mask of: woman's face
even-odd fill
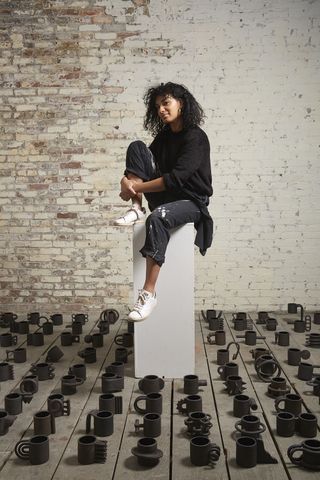
[[[172,127],[177,126],[181,123],[181,112],[182,102],[167,94],[168,95],[158,96],[156,99],[155,105],[159,116],[163,122],[163,123],[168,124]]]

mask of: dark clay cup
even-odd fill
[[[112,393],[121,391],[124,387],[124,377],[118,376],[117,374],[111,373],[103,373],[101,377],[101,384],[102,392],[105,393]]]
[[[220,449],[215,444],[211,443],[209,438],[205,436],[196,436],[191,439],[190,444],[190,460],[193,465],[199,466],[203,466],[207,465],[216,460],[220,453]]]
[[[196,412],[194,411],[201,412],[202,410],[202,397],[199,395],[188,395],[188,396],[184,398],[179,400],[177,403],[177,408],[180,414],[181,413],[187,415],[191,412]]]
[[[301,350],[297,348],[288,348],[287,355],[287,360],[289,365],[299,366],[301,359],[305,360],[309,358],[311,353],[307,350]]]
[[[68,331],[63,331],[60,336],[61,346],[70,346],[74,343],[79,343],[80,341],[80,337],[77,335],[73,335],[72,333]]]
[[[19,347],[13,350],[6,350],[6,354],[7,356],[6,360],[8,361],[13,360],[15,364],[16,363],[24,363],[26,360],[27,359],[26,348],[22,347]]]
[[[91,429],[91,417],[93,420],[93,429],[94,435],[101,437],[109,436],[113,434],[114,428],[114,418],[113,413],[108,411],[103,411],[93,410],[87,414],[86,421],[86,434],[90,433]]]
[[[289,332],[285,331],[277,331],[279,332],[275,332],[275,343],[279,345],[280,346],[289,346],[290,342],[290,337]]]
[[[207,335],[207,339],[209,344],[224,345],[226,344],[226,332],[223,330],[217,330],[214,332],[210,333]]]
[[[275,399],[275,407],[278,413],[279,412],[287,412],[292,413],[296,418],[300,415],[302,407],[302,400],[300,396],[296,394],[290,394],[292,393],[288,394],[284,395],[286,396],[279,397]],[[279,407],[282,402],[284,403],[284,407],[283,408]]]
[[[51,394],[47,399],[47,408],[50,413],[55,417],[65,416],[63,415],[69,416],[71,411],[70,406],[70,401],[69,399],[65,400],[63,395],[61,394]]]
[[[139,413],[143,414],[150,413],[157,413],[162,414],[162,395],[159,393],[148,393],[150,394],[138,396],[135,400],[134,403],[134,408],[138,414]],[[145,409],[141,408],[138,404],[143,401],[145,402]]]
[[[255,467],[257,463],[257,444],[256,439],[251,437],[246,436],[242,436],[236,440],[236,462],[240,467],[249,468]]]
[[[160,392],[164,387],[164,380],[161,378],[155,375],[148,375],[144,377],[137,383],[139,388],[144,394]]]
[[[317,418],[316,415],[309,413],[301,413],[297,419],[296,428],[299,433],[302,437],[308,438],[312,438],[317,436],[318,428]]]
[[[86,380],[86,365],[84,364],[76,364],[70,367],[69,368],[68,372],[70,375],[74,375],[78,378],[82,378],[80,379]]]
[[[276,421],[276,427],[277,433],[279,436],[286,437],[290,437],[294,435],[296,422],[296,418],[295,417],[292,413],[288,412],[280,412],[277,414]]]
[[[49,460],[49,440],[47,436],[42,435],[40,436],[35,436],[27,440],[23,440],[18,442],[15,447],[15,452],[18,457],[24,460],[28,460],[33,465],[39,465],[45,463]]]
[[[221,379],[226,380],[227,377],[233,375],[238,375],[239,371],[239,368],[237,363],[231,362],[229,362],[224,365],[220,366],[217,370],[219,375],[220,375]]]
[[[299,445],[293,445],[289,447],[287,452],[288,456],[292,463],[305,468],[312,470],[319,470],[320,466],[320,441],[315,439],[306,440]],[[300,452],[300,456],[295,458],[294,454],[296,452]]]
[[[123,410],[123,401],[122,396],[116,396],[112,393],[108,393],[106,394],[101,394],[99,397],[99,410],[103,410],[112,412],[114,414],[122,414]]]
[[[78,460],[79,464],[86,465],[97,463],[105,463],[107,456],[107,442],[102,440],[98,440],[95,435],[86,435],[79,438],[78,443]]]
[[[123,334],[117,335],[114,340],[116,344],[125,347],[132,347],[134,343],[133,334],[131,333],[125,333]]]
[[[21,413],[22,413],[22,408],[23,398],[21,394],[17,393],[10,393],[5,396],[4,402],[5,408],[9,415],[17,415]]]
[[[249,396],[242,394],[238,394],[234,396],[233,405],[233,415],[236,417],[241,418],[245,415],[246,415],[250,414],[251,410],[257,410],[257,405],[254,399],[249,397]]]
[[[154,438],[160,436],[161,432],[161,415],[157,413],[149,413],[143,416],[143,422],[141,423],[140,424],[139,419],[136,420],[134,425],[136,434],[138,431],[143,430],[143,436],[148,437],[152,437]]]
[[[120,376],[124,377],[125,371],[124,366],[126,365],[122,362],[118,361],[119,362],[113,362],[106,367],[105,368],[105,372],[108,373],[114,373]]]
[[[200,380],[198,376],[196,375],[190,374],[184,376],[184,393],[188,395],[190,395],[197,394],[199,391],[199,387],[202,386],[206,386],[207,384],[207,380]]]
[[[63,323],[63,315],[58,313],[59,314],[54,314],[50,316],[50,319],[55,326],[62,325]]]
[[[4,334],[0,334],[0,346],[3,347],[7,347],[18,344],[17,343],[17,336],[10,333],[2,333]]]
[[[47,436],[56,432],[55,425],[55,418],[53,414],[51,412],[43,410],[44,411],[39,411],[35,413],[33,417],[34,427],[34,434],[37,435],[43,435]]]

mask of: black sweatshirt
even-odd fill
[[[201,212],[201,220],[195,226],[197,233],[195,243],[199,248],[203,256],[211,245],[213,232],[213,222],[207,208],[209,201],[209,197],[213,194],[212,185],[212,179],[210,161],[210,145],[207,136],[203,130],[197,126],[186,128],[179,132],[174,132],[167,126],[157,135],[149,147],[154,156],[156,164],[163,177],[166,190],[175,192],[182,198],[186,198],[192,200],[198,205]]]

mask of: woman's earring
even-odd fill
[[[178,110],[178,114],[181,115],[182,111],[182,110],[180,107]]]

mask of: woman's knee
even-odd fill
[[[131,142],[128,147],[127,150],[129,152],[133,152],[131,151],[137,152],[141,152],[141,150],[146,149],[147,149],[147,147],[146,145],[143,141],[139,140],[134,140],[136,141]]]

